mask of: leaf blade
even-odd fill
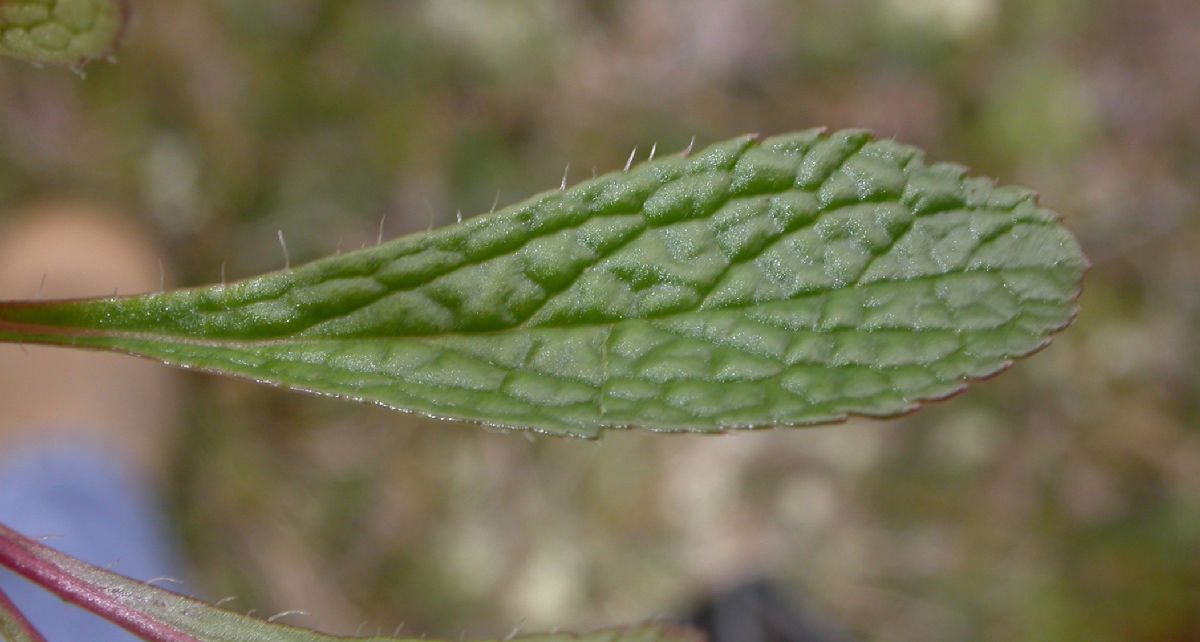
[[[836,421],[850,414],[886,416],[908,412],[923,400],[943,398],[1037,350],[1072,319],[1086,260],[1074,239],[1029,192],[969,177],[957,165],[926,164],[918,150],[851,130],[825,134],[814,130],[760,141],[747,136],[713,146],[692,158],[668,157],[534,198],[491,215],[238,283],[130,298],[0,305],[0,339],[36,341],[128,351],[164,361],[445,418],[589,437],[613,427],[709,431]]]

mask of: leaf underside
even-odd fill
[[[0,525],[0,565],[7,566],[39,584],[49,587],[65,600],[93,611],[144,638],[166,642],[279,642],[418,642],[418,639],[389,637],[349,638],[331,636],[291,626],[269,622],[214,607],[105,570],[63,554]],[[513,642],[701,642],[702,637],[689,629],[652,624],[580,635],[560,634],[512,638]],[[10,631],[14,633],[13,642],[41,642],[35,639],[18,637],[21,627],[6,628],[4,605],[0,603],[0,637]]]
[[[6,55],[37,63],[76,65],[107,56],[114,51],[123,33],[129,17],[128,0],[0,0],[0,54]]]
[[[1087,261],[1074,239],[1029,191],[968,177],[960,165],[926,163],[919,150],[858,131],[809,131],[761,140],[747,135],[692,155],[661,158],[454,225],[236,283],[134,297],[0,304],[0,339],[118,350],[195,368],[452,419],[590,438],[617,426],[683,432],[809,425],[841,420],[849,414],[890,416],[914,410],[921,401],[946,397],[1041,347],[1072,319]]]

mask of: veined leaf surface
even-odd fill
[[[306,629],[269,622],[211,606],[144,583],[138,582],[70,557],[0,525],[0,566],[8,567],[72,603],[87,609],[135,633],[144,639],[165,642],[421,642],[414,638],[381,637],[355,638],[334,637]],[[702,642],[703,636],[689,629],[652,624],[580,635],[560,634],[509,638],[515,642]],[[0,636],[11,635],[11,642],[43,642],[29,634],[22,617],[13,610],[5,610],[6,602],[0,592]]]
[[[913,410],[921,400],[943,398],[1047,344],[1049,335],[1070,322],[1087,262],[1075,240],[1029,191],[968,177],[959,165],[927,164],[918,150],[857,131],[810,131],[758,141],[748,136],[721,143],[691,157],[661,158],[447,227],[237,283],[125,298],[0,304],[0,339],[119,350],[193,367],[435,416],[588,437],[612,427],[705,431],[831,422],[852,413],[885,417]]]
[[[0,53],[36,63],[81,64],[107,55],[113,52],[123,33],[129,16],[128,0],[0,0]]]

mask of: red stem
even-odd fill
[[[195,638],[150,615],[122,603],[118,598],[119,594],[89,582],[73,570],[104,572],[97,568],[61,554],[53,549],[26,537],[0,524],[0,565],[17,573],[68,602],[85,609],[151,642],[201,642]],[[64,568],[64,561],[79,569]]]
[[[12,623],[16,626],[33,642],[47,642],[45,638],[17,607],[3,590],[0,588],[0,611],[7,613]]]

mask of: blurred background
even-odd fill
[[[665,153],[751,131],[772,134],[814,126],[870,128],[1009,183],[1031,186],[1080,238],[1092,261],[1078,322],[1043,353],[954,400],[892,422],[856,420],[839,427],[706,437],[611,434],[595,443],[496,433],[199,375],[186,375],[164,489],[195,578],[185,589],[264,614],[301,608],[312,615],[288,620],[338,633],[404,629],[457,639],[555,628],[585,629],[684,612],[705,594],[766,572],[790,586],[820,618],[863,640],[1200,640],[1200,47],[1200,4],[1192,0],[634,0],[623,2],[528,0],[135,0],[136,15],[117,64],[91,64],[85,75],[0,60],[0,211],[52,198],[81,199],[124,211],[156,240],[174,284],[195,285],[282,267],[276,232],[284,231],[293,263],[377,240],[381,219],[385,238],[440,225],[556,187],[568,162],[572,182],[622,166],[632,147]]]

